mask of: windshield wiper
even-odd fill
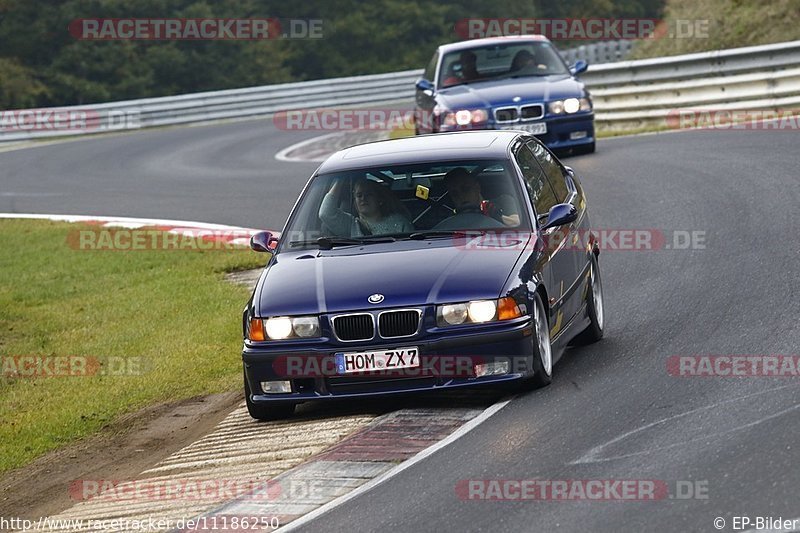
[[[532,73],[528,74],[519,74],[508,76],[499,79],[516,79],[526,77],[545,77],[551,75],[553,75],[553,73]]]
[[[366,244],[385,243],[395,242],[397,240],[393,237],[379,237],[381,236],[371,237],[368,236],[356,239],[344,237],[321,237],[317,239],[297,241],[290,241],[290,246],[300,246],[316,244],[322,249],[331,249],[337,246],[360,245]]]
[[[461,236],[474,236],[483,235],[487,234],[485,230],[432,230],[430,231],[418,232],[408,235],[407,239],[412,240],[424,240],[434,238]]]

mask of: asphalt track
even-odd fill
[[[669,355],[717,354],[797,354],[800,335],[800,267],[800,179],[797,172],[798,135],[794,132],[697,131],[614,139],[599,142],[597,154],[567,159],[582,178],[595,227],[705,231],[705,250],[606,251],[600,256],[606,294],[607,338],[593,346],[570,350],[556,367],[552,386],[522,395],[470,433],[384,483],[308,523],[307,530],[502,531],[714,531],[715,516],[726,519],[725,531],[732,531],[732,516],[800,518],[800,378],[672,377],[666,370]],[[276,151],[315,134],[278,131],[267,120],[244,123],[142,132],[0,153],[0,211],[110,215],[183,219],[279,229],[314,165],[274,161]],[[463,501],[454,490],[461,479],[535,479],[547,480],[631,479],[697,482],[708,490],[707,499],[667,499],[645,502],[623,501]]]

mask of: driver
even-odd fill
[[[517,211],[516,203],[510,195],[501,195],[492,201],[484,200],[482,196],[480,184],[477,178],[463,167],[458,167],[451,170],[445,175],[444,180],[448,193],[454,204],[457,212],[478,211],[485,215],[495,219],[507,226],[517,226],[520,222],[520,217]]]
[[[319,210],[319,217],[336,235],[354,237],[370,235],[405,233],[414,231],[414,227],[402,211],[402,206],[393,196],[387,187],[365,178],[356,180],[353,190],[353,198],[357,212],[355,216],[337,207],[336,203],[343,186],[344,179],[338,179],[324,197]]]

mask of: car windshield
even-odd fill
[[[439,76],[438,86],[444,88],[462,84],[516,77],[541,76],[568,74],[567,66],[558,53],[549,42],[533,42],[529,42],[482,46],[448,53],[443,56]]]
[[[459,231],[516,229],[529,230],[531,226],[509,160],[472,160],[369,168],[315,176],[294,211],[281,241],[291,248],[310,246],[330,247],[340,245],[386,242],[405,239],[433,238]]]

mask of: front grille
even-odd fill
[[[510,122],[518,120],[518,111],[516,107],[507,107],[505,108],[498,108],[494,110],[494,114],[496,122]]]
[[[532,120],[542,118],[544,115],[544,106],[541,104],[532,104],[534,105],[523,106],[521,109],[521,116],[522,120]]]
[[[349,341],[368,340],[374,338],[374,324],[372,315],[368,314],[356,314],[339,316],[333,318],[333,326],[336,336],[343,341]]]
[[[391,311],[382,313],[379,317],[379,333],[382,338],[390,338],[410,336],[416,334],[419,324],[420,312],[416,310],[402,310],[398,311]]]

